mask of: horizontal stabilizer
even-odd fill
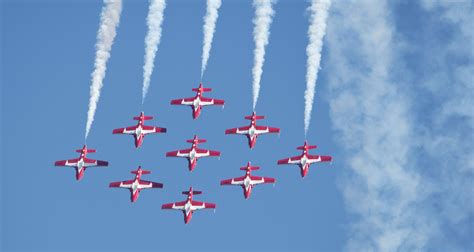
[[[149,174],[152,172],[147,170],[143,170],[141,171],[142,175]],[[137,176],[138,172],[139,171],[135,170],[130,172],[133,174],[136,174]]]
[[[204,143],[208,141],[205,139],[197,139],[198,144],[199,143]],[[195,142],[194,141],[194,139],[188,139],[190,140],[186,140],[186,142],[191,143]]]
[[[193,192],[193,196],[194,195],[202,194],[202,191],[192,191]],[[189,195],[189,191],[183,191],[182,194],[187,195]]]
[[[266,117],[262,116],[255,116],[256,121],[257,120],[263,119]],[[250,120],[252,120],[252,116],[246,116],[243,118]]]
[[[258,166],[250,166],[250,170],[253,170],[251,171],[255,170],[259,170],[261,168]],[[240,170],[247,170],[247,167],[241,167]]]
[[[309,149],[315,149],[318,147],[315,145],[311,145],[306,147]],[[304,146],[300,146],[296,148],[299,150],[304,150]]]
[[[94,149],[87,149],[87,153],[94,153],[97,151]],[[77,151],[75,152],[82,153],[83,150],[82,149],[78,149],[79,150],[75,150]]]
[[[143,119],[146,120],[152,120],[153,118],[153,116],[144,116]],[[140,120],[140,117],[133,117],[134,120]]]
[[[202,88],[202,92],[208,92],[212,91],[212,88]],[[192,91],[198,92],[199,90],[199,88],[193,88]]]

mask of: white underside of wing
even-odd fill
[[[264,134],[269,132],[268,126],[265,130],[257,130],[256,128],[255,133],[256,134]]]
[[[178,157],[190,157],[190,152],[187,153],[178,151],[176,155]]]
[[[185,208],[185,206],[178,206],[173,203],[172,209],[180,210],[184,210]]]
[[[124,184],[122,181],[119,186],[121,188],[132,188],[132,185],[134,184]]]
[[[152,187],[152,183],[150,182],[151,183],[143,184],[140,183],[137,188],[142,189],[147,189]]]
[[[196,153],[195,156],[199,158],[204,157],[206,157],[210,155],[210,151],[208,150],[207,152],[203,153]]]
[[[193,211],[198,210],[205,208],[205,203],[202,203],[202,205],[196,205],[198,206],[194,205],[191,205],[191,208]]]
[[[245,134],[243,135],[249,134],[249,130],[243,130],[237,129],[236,132],[236,134]]]
[[[244,184],[244,180],[239,180],[241,181],[232,179],[231,184],[234,185],[240,185]]]

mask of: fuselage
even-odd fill
[[[194,142],[190,151],[188,160],[189,162],[189,170],[192,171],[193,171],[196,166],[197,162],[198,159],[196,155],[197,151],[196,152],[197,147],[197,143],[195,142]]]
[[[84,147],[80,155],[79,159],[77,163],[76,170],[76,180],[80,180],[83,176],[86,168],[84,159],[86,158],[87,153],[87,149],[85,148]]]
[[[138,121],[137,126],[135,130],[134,136],[135,140],[135,147],[138,148],[140,147],[143,142],[144,135],[143,132],[143,126],[144,120],[143,116],[140,116],[140,120]]]
[[[247,171],[243,182],[242,187],[244,191],[244,195],[245,199],[248,199],[250,197],[252,190],[253,187],[252,180],[250,177],[250,171]]]
[[[301,176],[304,177],[306,176],[309,170],[309,167],[312,162],[311,161],[308,157],[307,153],[308,151],[306,144],[304,148],[304,149],[299,161],[299,165],[301,170]]]
[[[248,134],[247,134],[249,142],[249,146],[251,149],[255,146],[258,135],[258,134],[256,131],[256,121],[255,117],[252,117],[251,122],[249,126]]]
[[[194,98],[192,106],[193,108],[193,119],[197,119],[199,116],[201,112],[202,105],[201,104],[202,92],[200,91],[199,90]]]
[[[138,199],[139,195],[141,189],[139,188],[141,176],[141,172],[137,172],[139,173],[136,175],[134,180],[132,184],[130,189],[131,193],[131,201],[134,202]]]
[[[188,195],[186,202],[184,206],[183,212],[184,214],[184,219],[186,225],[190,220],[191,220],[193,212],[192,205],[192,200],[193,196],[191,192],[190,195]]]

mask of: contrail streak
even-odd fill
[[[201,75],[201,79],[202,79],[204,72],[206,68],[209,57],[215,30],[216,23],[218,16],[218,11],[221,5],[221,0],[207,0],[207,4],[206,15],[204,18],[204,23],[203,30],[204,36],[203,45],[202,60]]]
[[[147,18],[148,32],[145,41],[146,48],[145,51],[143,71],[143,78],[142,101],[143,104],[149,88],[150,82],[150,78],[153,71],[154,65],[154,61],[158,47],[160,42],[162,29],[161,27],[163,20],[163,14],[166,7],[166,0],[150,0],[149,10]]]
[[[104,0],[104,5],[102,9],[99,29],[97,33],[96,52],[94,66],[94,70],[92,74],[92,81],[90,89],[90,98],[87,118],[85,138],[87,139],[94,117],[98,101],[100,97],[100,92],[103,85],[103,80],[106,73],[107,62],[110,57],[110,53],[113,42],[116,35],[116,29],[119,24],[122,7],[122,0]]]
[[[268,43],[270,33],[269,28],[271,24],[274,13],[272,6],[273,0],[254,0],[253,4],[256,9],[255,12],[255,16],[253,20],[254,25],[254,30],[253,32],[255,44],[254,55],[253,80],[253,111],[255,109],[259,94],[261,76],[263,71],[262,69],[264,61],[265,53],[265,48]]]
[[[317,76],[320,67],[321,53],[326,27],[326,22],[328,14],[328,10],[331,4],[331,0],[312,0],[311,5],[309,8],[310,14],[310,25],[308,29],[309,44],[306,49],[307,55],[307,67],[306,80],[307,88],[305,92],[304,128],[306,136],[309,127],[316,86]]]

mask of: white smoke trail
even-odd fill
[[[261,76],[263,71],[262,69],[264,61],[265,53],[265,47],[268,43],[270,33],[269,28],[271,24],[274,13],[272,6],[273,0],[254,0],[253,4],[256,9],[255,12],[255,16],[253,20],[254,25],[254,30],[253,32],[255,44],[254,55],[253,80],[253,111],[255,109],[259,94]]]
[[[122,7],[122,0],[104,0],[104,5],[102,9],[99,29],[97,33],[96,52],[94,66],[94,70],[92,74],[92,83],[90,89],[90,98],[87,118],[85,138],[88,136],[94,117],[98,101],[100,97],[100,91],[103,85],[103,80],[106,73],[106,66],[107,62],[110,57],[110,53],[113,42],[116,35],[116,29],[119,24]]]
[[[305,136],[308,130],[310,122],[312,107],[313,106],[317,77],[318,72],[320,68],[321,52],[323,44],[323,38],[325,34],[326,26],[326,22],[328,14],[328,10],[331,4],[331,0],[312,0],[311,5],[309,8],[310,12],[310,25],[308,29],[309,44],[306,49],[307,55],[307,67],[306,80],[307,88],[305,92],[305,100],[304,123]]]
[[[206,15],[204,18],[204,22],[203,31],[204,35],[203,46],[202,59],[201,76],[201,80],[207,65],[208,60],[215,30],[216,23],[218,16],[218,11],[221,5],[221,0],[207,0],[207,4]]]
[[[160,42],[162,29],[161,27],[163,20],[163,14],[166,7],[166,3],[165,0],[150,0],[149,10],[147,18],[148,32],[144,42],[146,46],[144,59],[143,74],[142,104],[144,103],[148,90],[150,83],[150,78],[153,71],[154,65],[154,61],[158,47]]]

